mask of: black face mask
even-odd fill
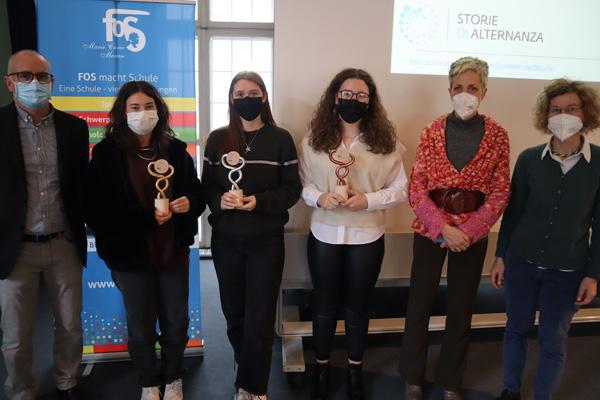
[[[244,120],[248,121],[252,121],[256,119],[261,113],[263,109],[263,101],[262,97],[246,97],[239,99],[233,99],[233,106],[236,111]]]
[[[368,103],[363,103],[353,99],[345,100],[347,99],[338,99],[338,103],[336,108],[339,115],[344,121],[350,124],[354,123],[358,121],[366,114],[368,107]]]

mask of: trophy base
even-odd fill
[[[233,190],[229,190],[229,192],[237,197],[237,200],[236,207],[240,207],[243,206],[243,200],[244,194],[242,189],[231,189]]]
[[[166,199],[162,198],[160,199],[155,199],[154,204],[156,209],[163,213],[168,213],[169,209],[169,199]]]
[[[346,200],[348,199],[348,185],[336,185],[334,190],[335,192],[336,193],[340,195]]]

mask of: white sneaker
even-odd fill
[[[248,392],[241,388],[239,388],[237,393],[234,396],[234,400],[252,400],[252,395]]]
[[[178,379],[166,385],[163,400],[183,400],[182,379]]]
[[[267,395],[258,395],[252,394],[241,388],[239,390],[238,388],[238,393],[234,396],[234,400],[267,400]]]
[[[142,389],[141,400],[160,400],[160,391],[158,386],[154,386],[152,387],[143,387]]]

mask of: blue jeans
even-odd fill
[[[512,258],[509,253],[505,261],[505,278],[506,310],[508,318],[504,337],[503,360],[505,388],[513,392],[520,392],[522,377],[526,359],[528,336],[534,325],[536,309],[538,305],[540,310],[538,336],[540,351],[534,386],[534,400],[549,400],[554,391],[566,358],[566,341],[572,317],[578,309],[575,302],[580,283],[583,278],[583,271],[563,272],[558,270],[542,269],[529,262]]]

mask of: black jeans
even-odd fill
[[[234,356],[238,365],[236,387],[245,389],[253,394],[261,395],[267,393],[272,355],[276,309],[284,262],[284,247],[283,230],[261,234],[244,236],[223,234],[213,230],[212,237],[211,250],[219,284],[220,296],[222,309],[227,322],[227,334],[234,351]]]
[[[448,254],[447,291],[447,309],[446,328],[434,380],[446,390],[460,390],[466,365],[466,359],[469,342],[473,304],[480,280],[488,243],[487,238],[473,244],[465,252],[455,253],[444,248],[415,232],[414,238],[409,300],[401,355],[400,370],[409,384],[418,384],[422,382],[426,366],[428,342],[428,324],[440,279],[444,260]]]
[[[338,309],[342,306],[344,313],[348,358],[354,361],[362,361],[369,320],[368,314],[369,298],[378,278],[384,254],[384,236],[371,243],[358,245],[337,245],[324,243],[315,238],[311,233],[308,240],[308,261],[314,288],[313,295],[313,334],[315,346],[316,359],[325,360],[329,359],[336,328]]]
[[[184,265],[175,265],[169,268],[159,270],[151,269],[140,271],[112,271],[112,278],[122,293],[127,315],[128,333],[128,349],[135,368],[140,372],[140,384],[145,387],[166,384],[182,377],[184,373],[183,356],[188,340],[187,334],[189,321],[188,310],[189,282],[189,269],[187,259]],[[157,339],[161,347],[161,362],[159,367],[155,348]],[[160,338],[156,330],[157,317],[160,328]]]

